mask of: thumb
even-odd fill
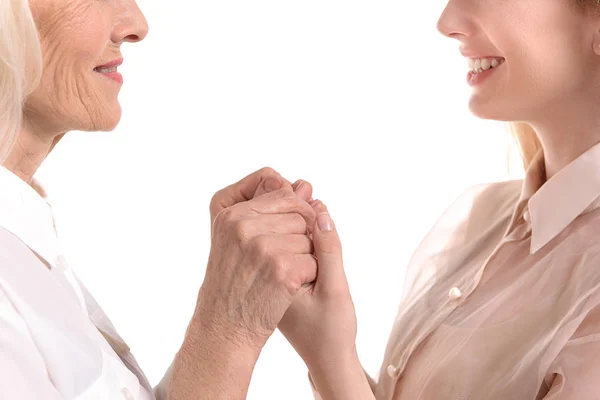
[[[328,292],[347,287],[345,272],[343,267],[342,246],[334,223],[327,211],[318,213],[312,233],[313,239],[313,243],[318,266],[318,276],[315,285],[315,290],[320,291],[324,290]]]
[[[285,179],[278,173],[274,173],[266,177],[257,188],[253,195],[253,198],[259,197],[265,194],[273,192],[278,190],[283,189],[293,190],[290,182]]]

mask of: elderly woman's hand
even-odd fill
[[[307,226],[315,221],[315,213],[311,206],[289,189],[284,188],[222,210],[215,218],[213,225],[211,250],[205,279],[200,292],[196,317],[203,324],[228,339],[243,345],[250,345],[261,348],[274,331],[285,312],[303,286],[316,279],[316,262],[313,256],[312,241],[306,236]]]
[[[316,263],[310,238],[306,235],[308,227],[313,225],[316,216],[314,210],[307,202],[312,192],[310,185],[291,184],[272,169],[265,168],[218,192],[211,201],[212,244],[205,279],[199,293],[196,309],[181,349],[175,361],[169,391],[169,399],[245,399],[252,370],[262,348],[295,298],[316,276]]]

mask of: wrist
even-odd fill
[[[186,333],[184,341],[175,359],[168,391],[168,398],[185,400],[192,399],[211,399],[218,400],[246,398],[247,392],[252,374],[260,352],[256,347],[239,344],[224,337],[214,330],[193,320]]]
[[[311,358],[304,360],[311,374],[325,375],[329,375],[333,372],[338,373],[344,371],[348,372],[354,369],[361,366],[355,345],[350,348],[337,351],[323,351]]]
[[[262,350],[262,346],[249,339],[243,334],[232,327],[212,321],[208,318],[204,319],[199,315],[194,317],[187,330],[182,350],[189,352],[194,352],[194,349],[202,348],[211,359],[206,361],[214,361],[225,362],[229,359],[236,361],[256,362]]]
[[[375,399],[369,381],[365,372],[361,365],[356,351],[346,353],[345,355],[328,358],[321,358],[320,363],[309,365],[309,372],[312,383],[323,400],[356,400]]]

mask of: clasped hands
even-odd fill
[[[297,181],[292,184],[271,168],[264,168],[217,192],[211,202],[211,248],[204,282],[200,290],[193,320],[234,346],[257,349],[258,353],[278,327],[310,369],[319,370],[333,361],[342,362],[356,358],[356,316],[343,267],[342,250],[337,230],[323,201],[311,199],[313,188],[309,182]]]

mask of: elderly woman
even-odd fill
[[[126,345],[88,291],[68,266],[60,249],[49,206],[32,185],[33,174],[67,131],[104,131],[114,129],[122,113],[117,99],[123,80],[117,69],[122,62],[121,45],[142,41],[148,32],[147,23],[134,0],[0,0],[0,145],[2,164],[0,171],[0,398],[30,400],[147,399],[242,399],[246,396],[251,374],[261,350],[295,298],[308,292],[317,305],[327,294],[327,288],[308,284],[316,280],[317,258],[340,254],[338,237],[323,204],[311,200],[311,185],[301,180],[292,185],[271,169],[263,169],[218,192],[211,202],[212,242],[205,280],[199,292],[196,309],[174,363],[157,388],[151,387]],[[296,325],[293,314],[285,317],[288,328]],[[317,347],[312,360],[321,362]],[[367,384],[361,371],[360,383]],[[339,356],[330,352],[329,360]]]

